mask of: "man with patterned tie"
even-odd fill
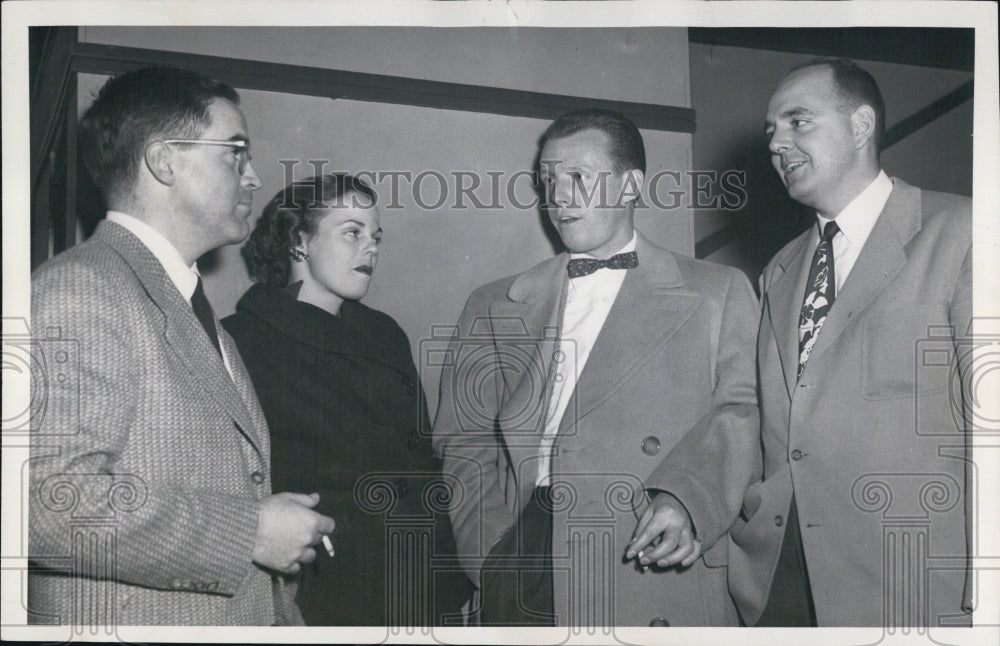
[[[731,532],[730,581],[743,620],[749,625],[790,626],[968,625],[970,621],[970,576],[965,566],[969,541],[968,468],[960,375],[966,367],[958,360],[971,318],[971,203],[967,198],[917,189],[887,175],[880,169],[879,148],[885,127],[884,101],[873,78],[852,61],[820,58],[786,75],[769,103],[766,129],[772,161],[792,198],[816,210],[818,223],[782,249],[766,267],[760,283],[763,312],[758,341],[763,477],[747,491],[740,519]],[[949,565],[933,567],[938,556]]]
[[[58,336],[78,349],[74,365],[56,352],[40,356],[43,366],[75,365],[75,370],[60,369],[69,378],[48,380],[34,396],[49,403],[33,418],[30,468],[28,622],[82,625],[217,625],[298,623],[302,620],[278,574],[292,574],[316,556],[312,546],[335,527],[332,519],[312,511],[319,498],[305,494],[271,494],[268,427],[234,342],[216,321],[203,289],[195,260],[215,248],[246,238],[252,193],[262,185],[250,162],[248,129],[234,89],[184,69],[146,68],[108,80],[80,123],[80,150],[110,209],[90,239],[41,265],[32,276],[32,325],[37,334]]]
[[[447,475],[461,484],[453,493],[451,515],[462,565],[479,590],[479,621],[485,625],[638,626],[693,625],[736,625],[735,609],[726,589],[726,533],[738,513],[742,494],[759,465],[753,347],[758,310],[750,284],[739,271],[686,257],[657,247],[633,228],[633,213],[646,168],[641,133],[628,119],[611,111],[585,110],[562,115],[542,136],[540,174],[545,186],[548,216],[568,250],[523,272],[478,288],[468,300],[451,344],[433,436]]]

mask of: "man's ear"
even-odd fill
[[[851,116],[851,121],[856,149],[861,149],[874,139],[876,124],[876,118],[874,109],[867,104],[863,104],[854,110]]]
[[[644,175],[642,171],[637,169],[632,169],[622,173],[621,205],[631,202],[638,202],[641,192],[644,180]]]
[[[146,148],[144,156],[144,162],[146,167],[155,179],[162,184],[172,186],[176,180],[173,167],[173,157],[171,148],[166,144],[159,142],[155,142]]]

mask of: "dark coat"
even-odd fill
[[[436,572],[430,566],[454,557],[454,543],[448,522],[439,464],[430,449],[428,415],[407,337],[392,317],[353,301],[345,301],[339,317],[294,298],[294,290],[259,284],[250,288],[237,304],[237,313],[222,322],[239,346],[271,429],[273,491],[318,492],[322,498],[316,510],[333,517],[338,525],[331,538],[337,552],[332,560],[320,545],[316,562],[303,567],[297,599],[308,625],[441,624],[441,613],[458,612],[468,593],[467,582],[458,573]],[[419,547],[427,539],[434,550]],[[400,546],[387,549],[390,541]]]

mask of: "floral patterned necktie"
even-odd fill
[[[835,221],[830,221],[825,226],[814,254],[807,282],[805,298],[801,309],[799,323],[799,360],[797,377],[800,377],[835,298],[836,283],[834,270],[833,239],[840,230]]]

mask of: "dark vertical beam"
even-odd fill
[[[50,154],[47,162],[39,166],[39,177],[32,177],[34,189],[31,195],[30,244],[30,265],[33,269],[49,257],[49,222],[50,204],[52,197],[52,178],[50,170],[53,163],[54,154]]]
[[[72,69],[73,51],[77,44],[78,28],[72,27],[36,28],[30,27],[29,36],[44,42],[35,42],[33,49],[39,50],[37,62],[31,67],[36,69],[37,77],[30,79],[30,125],[31,175],[33,182],[38,176],[40,166],[48,161],[48,154],[55,140],[61,136],[60,123],[64,116],[64,105],[68,98],[66,94],[71,78],[76,79]]]
[[[72,68],[73,48],[77,45],[77,27],[61,27],[43,28],[31,27],[29,33],[32,47],[29,133],[31,194],[30,258],[32,270],[50,256],[73,244],[75,239],[74,197],[67,192],[75,184],[75,159],[71,162],[67,157],[67,149],[76,147],[76,74]]]
[[[62,218],[61,229],[62,236],[56,241],[62,243],[62,249],[58,249],[56,253],[76,244],[76,231],[78,170],[78,84],[76,74],[72,74],[70,81],[67,87],[65,109],[65,137],[64,156],[62,160],[63,176],[66,180],[63,188],[64,202],[62,210],[53,213],[53,218]]]

